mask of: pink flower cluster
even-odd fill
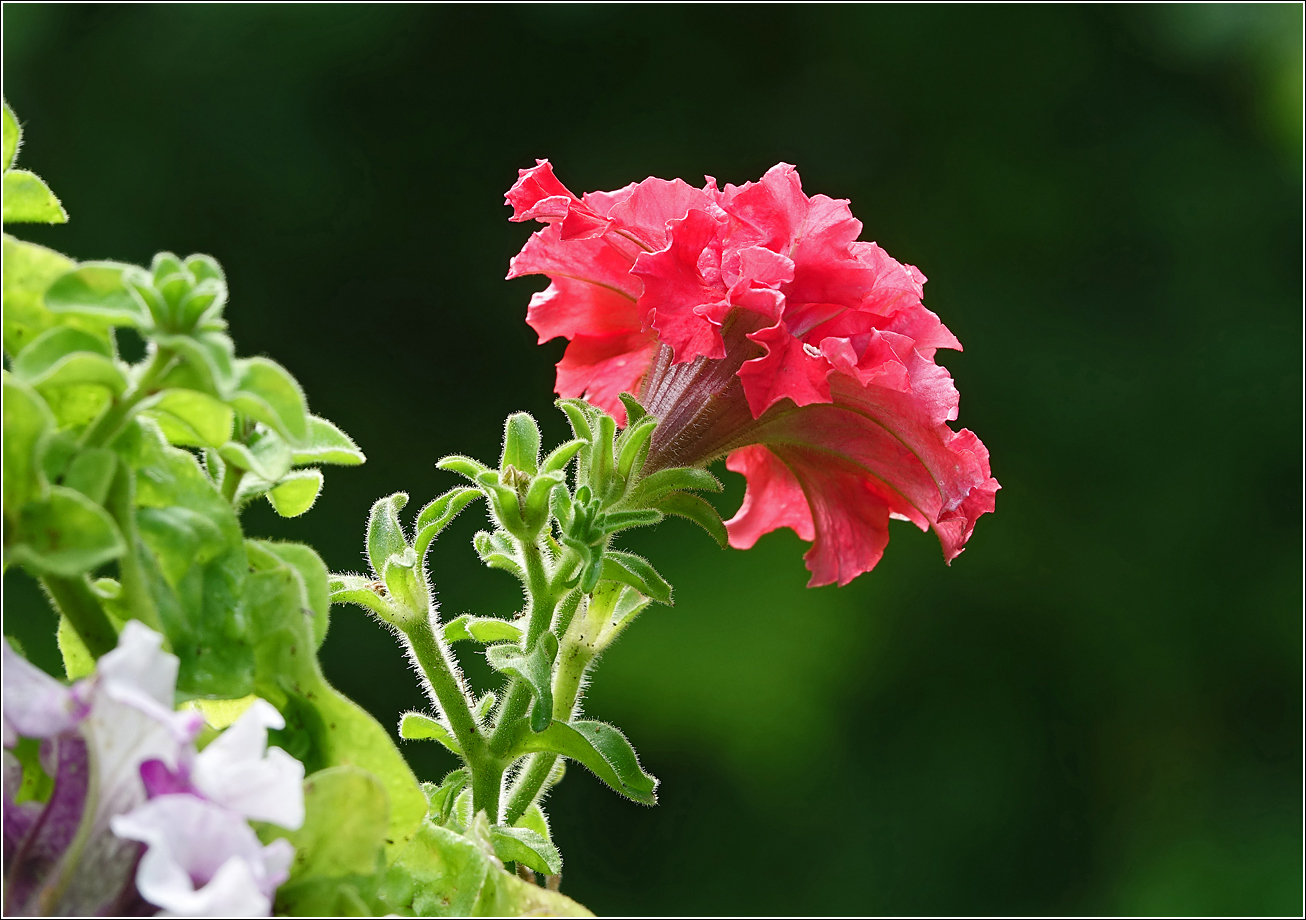
[[[562,335],[570,342],[557,368],[557,393],[585,398],[623,420],[620,392],[633,392],[659,420],[649,467],[701,464],[728,454],[727,466],[749,480],[745,501],[728,526],[732,545],[747,549],[763,534],[786,525],[814,544],[806,557],[814,585],[846,582],[876,565],[887,542],[891,515],[935,531],[948,561],[961,552],[979,515],[993,510],[998,483],[990,474],[987,449],[972,432],[948,427],[957,416],[958,394],[948,373],[933,360],[938,348],[961,349],[958,341],[921,301],[924,276],[915,267],[898,263],[874,243],[858,241],[862,227],[843,200],[804,195],[796,169],[779,163],[758,182],[720,188],[709,178],[703,188],[653,177],[612,192],[571,193],[541,160],[506,193],[516,220],[545,222],[512,261],[508,278],[544,273],[552,283],[531,299],[527,318],[542,342]]]

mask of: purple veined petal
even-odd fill
[[[128,814],[112,818],[112,828],[119,837],[145,843],[148,848],[137,871],[137,886],[144,899],[171,913],[198,916],[267,916],[276,887],[287,878],[294,848],[283,839],[264,847],[240,814],[194,796],[181,794],[156,797]]]
[[[55,906],[44,902],[56,895],[51,889],[59,886],[60,873],[77,872],[76,858],[71,865],[61,865],[85,818],[92,768],[91,757],[85,740],[74,732],[46,740],[55,765],[54,784],[51,796],[15,848],[12,859],[6,856],[6,884],[4,914],[49,914]],[[6,846],[8,842],[9,803],[6,802]]]
[[[18,848],[33,828],[43,809],[42,803],[33,801],[17,803],[16,799],[22,780],[22,767],[16,756],[7,750],[3,750],[4,786],[3,813],[3,868],[6,878]]]
[[[19,736],[48,738],[74,729],[85,712],[77,703],[70,690],[54,678],[37,668],[16,652],[5,639],[3,644],[2,684],[3,688],[3,743],[5,748],[13,748]]]
[[[304,766],[280,748],[267,749],[267,728],[283,728],[284,720],[274,707],[259,698],[238,719],[196,757],[191,778],[195,786],[203,796],[251,819],[267,821],[289,829],[298,829],[304,821],[303,782]]]

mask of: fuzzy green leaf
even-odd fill
[[[308,440],[308,415],[305,397],[298,383],[285,368],[270,359],[258,357],[239,360],[235,365],[239,376],[236,393],[230,400],[231,406],[276,430],[294,446],[303,446]]]
[[[16,161],[17,153],[21,140],[21,129],[13,112],[6,102],[3,106],[3,159],[0,165],[6,171],[10,169]]]
[[[366,535],[366,546],[368,557],[374,572],[380,577],[390,556],[402,554],[408,546],[398,514],[408,502],[408,494],[400,492],[377,500],[371,508]]]
[[[90,448],[80,452],[74,456],[64,472],[62,485],[80,492],[98,505],[104,505],[117,467],[117,456],[111,450],[104,448]]]
[[[524,865],[538,872],[556,875],[562,872],[562,858],[555,845],[535,830],[523,827],[494,826],[491,830],[491,840],[497,855],[505,862],[513,861]]]
[[[22,507],[29,502],[45,499],[48,488],[41,461],[49,435],[55,424],[53,416],[42,398],[6,371],[3,376],[3,505],[6,521],[11,525],[17,524]]]
[[[616,791],[642,804],[655,805],[657,780],[643,772],[633,749],[622,733],[612,726],[598,722],[580,722],[570,723],[554,720],[543,732],[523,732],[514,748],[514,753],[552,752],[579,762]]]
[[[728,534],[720,515],[714,507],[701,497],[684,492],[673,492],[652,503],[653,507],[664,513],[687,518],[700,526],[724,549],[728,544]]]
[[[610,550],[603,554],[602,578],[627,585],[663,604],[671,605],[672,588],[646,559],[630,553]]]
[[[234,413],[226,404],[205,393],[191,389],[169,389],[163,391],[149,406],[151,414],[156,420],[170,443],[181,446],[200,447],[221,447],[232,437]]]
[[[67,222],[67,214],[58,199],[43,180],[29,170],[9,169],[3,175],[3,223],[28,222],[55,224]]]
[[[417,532],[413,547],[419,560],[424,559],[430,544],[466,505],[483,494],[479,489],[462,487],[451,490],[426,505],[419,514],[415,526]]]
[[[55,280],[45,292],[45,303],[49,310],[59,315],[74,316],[125,326],[143,327],[149,324],[148,314],[123,280],[124,275],[141,271],[133,266],[112,262],[86,262]]]
[[[351,466],[363,464],[366,458],[350,437],[328,420],[317,416],[309,415],[307,422],[307,435],[302,444],[296,446],[293,451],[293,460],[296,465],[330,464]]]
[[[316,501],[323,484],[323,474],[317,469],[293,470],[274,485],[267,493],[268,501],[280,516],[288,518],[296,517],[308,511]]]
[[[74,263],[65,256],[44,247],[20,241],[6,234],[3,239],[3,348],[11,356],[16,355],[39,334],[57,325],[75,326],[96,335],[107,346],[110,340],[106,323],[100,318],[88,319],[54,313],[45,305],[44,294],[52,283],[74,267]]]
[[[62,486],[50,486],[48,496],[44,501],[30,502],[21,509],[14,545],[7,547],[7,561],[23,564],[37,571],[65,577],[79,576],[123,554],[126,547],[114,521],[102,507],[79,492]]]
[[[260,835],[265,843],[282,836],[295,846],[295,854],[285,886],[292,891],[278,893],[278,903],[294,902],[293,887],[304,879],[358,875],[369,876],[376,872],[388,829],[390,805],[385,786],[375,775],[357,766],[345,765],[319,770],[304,780],[305,821],[298,830],[290,831],[272,826],[266,827]]]
[[[654,502],[673,491],[692,490],[720,491],[722,486],[719,480],[708,471],[689,467],[677,467],[658,471],[639,481],[634,494],[634,499],[637,503]]]
[[[489,646],[486,650],[486,658],[491,667],[498,671],[523,680],[530,688],[535,700],[531,712],[531,726],[534,731],[540,731],[547,727],[551,718],[553,705],[552,688],[552,665],[558,650],[558,639],[550,632],[543,632],[528,652],[523,653],[518,646],[509,644]]]
[[[228,336],[219,332],[203,332],[192,335],[155,334],[150,337],[160,347],[176,352],[184,362],[173,368],[160,382],[160,389],[169,387],[195,389],[232,403],[236,408],[241,408],[233,398],[237,380],[233,344]],[[262,415],[271,417],[273,413],[254,396],[249,396],[246,402],[257,407]],[[262,416],[254,415],[256,419],[263,420]]]
[[[219,454],[226,464],[252,472],[269,483],[275,483],[284,477],[291,468],[291,450],[283,439],[274,431],[264,430],[255,433],[248,444],[229,441],[219,449]]]
[[[537,423],[528,413],[518,412],[509,416],[505,423],[504,443],[499,470],[504,471],[510,466],[520,471],[533,475],[538,468],[541,437]]]
[[[421,713],[410,712],[403,715],[399,727],[399,736],[405,740],[435,740],[456,755],[462,756],[462,749],[452,731],[436,720]]]

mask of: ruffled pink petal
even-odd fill
[[[719,282],[719,235],[723,230],[722,222],[704,210],[693,210],[680,219],[670,221],[670,242],[664,250],[640,255],[631,271],[642,280],[644,289],[638,304],[644,322],[656,330],[661,341],[671,347],[676,362],[683,363],[698,357],[720,358],[725,355],[719,324],[710,321],[728,308],[727,293]],[[704,269],[714,277],[705,277]]]
[[[612,415],[624,426],[626,413],[618,395],[623,392],[635,392],[648,368],[657,347],[657,340],[651,333],[633,332],[601,337],[577,335],[571,341],[557,366],[556,392],[563,397],[582,397]]]
[[[519,179],[505,195],[507,203],[513,207],[514,213],[510,220],[514,221],[560,219],[565,217],[572,202],[581,203],[579,199],[557,179],[548,160],[537,159],[536,166],[519,171]]]
[[[544,274],[555,280],[561,277],[592,283],[625,295],[633,301],[638,298],[642,290],[639,280],[629,272],[635,255],[611,244],[607,236],[600,238],[564,240],[556,223],[532,234],[519,254],[510,261],[509,279],[534,274]]]
[[[678,179],[669,181],[656,178],[649,178],[637,184],[630,194],[611,208],[606,215],[618,230],[638,240],[644,250],[650,252],[665,248],[669,237],[668,222],[684,219],[692,210],[720,213],[713,201],[703,190],[697,189]]]
[[[747,338],[763,346],[767,353],[745,362],[738,373],[754,417],[759,417],[769,408],[784,399],[790,399],[798,406],[831,401],[830,389],[826,378],[831,368],[829,361],[816,349],[799,341],[781,324],[748,334]]]
[[[527,313],[527,322],[538,334],[541,343],[560,336],[570,339],[578,335],[601,336],[640,331],[641,324],[634,300],[624,294],[602,286],[566,277],[559,276],[545,289],[532,296]]]
[[[739,248],[749,245],[759,245],[788,256],[793,243],[800,234],[808,215],[809,203],[803,192],[796,169],[789,164],[781,163],[773,167],[756,183],[746,183],[741,186],[727,185],[721,196],[721,206],[730,215],[731,237]]]
[[[784,463],[765,447],[754,445],[731,452],[726,461],[727,468],[746,476],[747,486],[743,502],[739,510],[726,524],[731,546],[738,549],[750,549],[760,536],[782,527],[790,527],[802,540],[814,540],[814,527],[807,499],[793,474]]]

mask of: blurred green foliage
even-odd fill
[[[29,123],[24,157],[58,192],[76,219],[25,235],[78,257],[144,261],[159,247],[215,253],[231,279],[231,331],[248,351],[275,354],[370,456],[366,467],[337,475],[309,515],[286,522],[259,504],[245,512],[250,530],[313,543],[333,571],[362,569],[356,550],[371,501],[400,488],[422,501],[455,484],[432,463],[447,452],[494,456],[507,412],[531,410],[555,444],[567,431],[550,398],[560,341],[538,348],[522,319],[533,283],[500,280],[528,230],[508,223],[501,197],[521,168],[546,155],[574,190],[613,188],[648,175],[747,181],[781,159],[799,166],[808,191],[850,198],[866,234],[931,277],[925,298],[968,348],[943,355],[964,394],[960,422],[984,438],[1004,489],[964,555],[946,568],[930,538],[899,524],[880,568],[843,589],[806,590],[800,542],[784,531],[747,553],[720,551],[691,525],[672,521],[632,542],[677,586],[677,607],[649,612],[607,656],[587,711],[620,723],[663,783],[655,810],[617,799],[581,770],[557,790],[549,810],[569,867],[563,890],[600,913],[1298,913],[1302,907],[1301,7],[386,7],[5,5],[4,92]],[[390,727],[422,699],[391,637],[351,608],[337,609],[322,655],[330,679]],[[432,552],[445,613],[508,614],[519,602],[512,580],[481,571],[466,541],[483,523],[464,515]],[[53,623],[32,583],[6,575],[5,631],[54,668]],[[435,780],[454,759],[416,742],[404,747],[420,776]],[[742,487],[732,474],[720,507],[732,511]]]

